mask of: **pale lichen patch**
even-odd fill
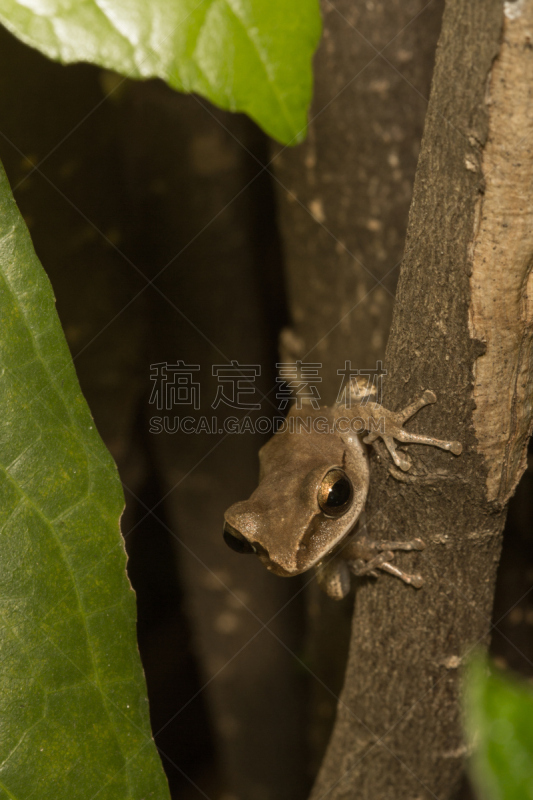
[[[519,19],[523,12],[524,0],[505,0],[504,5],[504,13],[507,19],[512,20]]]
[[[442,663],[447,669],[458,669],[462,662],[461,656],[453,655],[446,658]]]

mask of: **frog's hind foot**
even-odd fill
[[[333,557],[324,563],[319,565],[315,568],[315,572],[318,583],[321,589],[331,598],[335,600],[342,600],[350,592],[350,574],[347,562],[342,559],[337,557]]]

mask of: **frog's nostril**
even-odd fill
[[[227,522],[225,522],[223,532],[223,537],[227,545],[236,552],[243,554],[251,554],[256,553],[256,550],[252,544],[238,531]]]

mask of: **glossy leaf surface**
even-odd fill
[[[181,91],[198,93],[224,109],[245,112],[273,137],[284,143],[296,143],[305,137],[307,111],[312,91],[311,59],[320,35],[320,16],[318,0],[127,0],[116,0],[73,2],[69,0],[0,0],[0,21],[19,38],[54,59],[65,63],[85,61],[97,64],[132,78],[161,77],[172,87]]]
[[[0,617],[1,627],[0,694],[0,799],[93,800],[168,800],[168,788],[150,730],[145,683],[136,642],[135,599],[126,575],[126,557],[118,523],[124,504],[117,470],[99,436],[80,389],[55,308],[51,286],[35,254],[31,241],[0,165]]]

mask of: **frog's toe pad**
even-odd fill
[[[405,456],[406,457],[401,457],[398,455],[396,462],[397,466],[403,471],[406,472],[410,470],[411,466],[411,462],[409,458]]]

